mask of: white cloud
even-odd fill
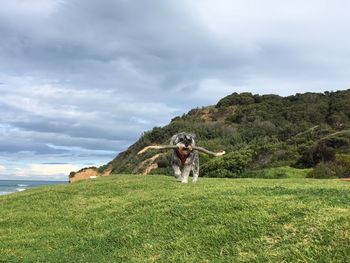
[[[5,174],[6,169],[5,166],[0,165],[0,174]]]
[[[204,101],[206,101],[211,104],[215,103],[220,99],[225,96],[229,94],[237,91],[235,87],[231,84],[219,79],[204,79],[199,82],[198,88],[194,90],[192,97],[197,99],[199,98]]]
[[[28,179],[45,180],[68,180],[69,173],[73,171],[77,171],[83,167],[81,165],[65,164],[40,164],[32,163],[34,164],[23,165],[25,166],[15,168],[14,171],[13,176],[18,179],[22,179],[24,180]]]
[[[43,176],[62,175],[66,175],[70,173],[72,171],[76,171],[82,168],[83,167],[75,165],[69,164],[31,164],[30,167],[30,173],[34,175]]]

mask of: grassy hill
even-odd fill
[[[251,179],[229,179],[203,178],[196,184],[187,185],[176,183],[171,176],[159,176],[112,175],[107,177],[64,185],[48,186],[0,197],[0,262],[347,262],[350,257],[350,183],[333,180],[320,180],[300,178],[292,178],[275,180]]]
[[[198,144],[214,151],[219,150],[224,150],[228,153],[237,152],[246,158],[244,164],[235,162],[238,157],[233,154],[213,162],[206,155],[201,156],[201,176],[242,177],[238,171],[252,171],[270,167],[291,166],[301,168],[314,167],[321,163],[321,168],[326,166],[334,169],[327,174],[350,178],[350,90],[332,92],[297,94],[293,96],[283,97],[275,95],[254,95],[250,93],[232,94],[220,100],[216,105],[194,109],[180,117],[176,117],[167,125],[163,127],[156,127],[152,130],[143,134],[141,138],[110,162],[98,169],[102,173],[107,170],[116,173],[143,173],[151,166],[156,168],[150,173],[171,174],[171,169],[169,165],[169,154],[155,156],[156,152],[151,151],[141,156],[135,155],[139,150],[150,144],[162,144],[167,143],[173,134],[182,131],[188,131],[196,134]],[[222,163],[236,163],[230,167],[222,167]],[[340,164],[337,160],[336,154],[342,154]],[[221,166],[221,170],[213,170],[216,166]]]

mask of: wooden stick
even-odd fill
[[[151,149],[163,150],[164,149],[178,149],[179,147],[175,145],[152,145],[144,148],[136,154],[138,154],[138,155],[142,154],[147,151]],[[195,146],[191,149],[195,150],[199,150],[197,151],[203,152],[209,155],[215,156],[216,157],[221,156],[225,154],[225,151],[220,152],[216,153],[213,152],[206,149],[202,147],[199,147]]]
[[[216,153],[213,152],[206,149],[202,147],[199,147],[195,146],[194,145],[193,150],[197,150],[201,152],[203,152],[209,155],[215,156],[216,157],[224,155],[226,152],[224,151]]]
[[[150,145],[152,146],[148,146],[144,148],[140,151],[137,154],[139,155],[145,152],[150,149],[156,149],[160,150],[165,149],[176,149],[179,147],[175,145],[159,145],[161,146],[154,145]]]

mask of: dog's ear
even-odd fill
[[[192,133],[188,134],[194,139],[196,139],[196,135]]]
[[[174,145],[178,143],[178,134],[174,134],[176,135],[173,135],[170,141],[171,142],[169,143]]]

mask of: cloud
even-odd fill
[[[6,169],[5,166],[0,165],[0,174],[5,174]]]
[[[31,164],[30,167],[30,173],[33,174],[40,176],[44,176],[61,175],[66,175],[70,173],[68,172],[80,170],[81,167],[75,165],[69,164]]]
[[[67,175],[72,171],[76,171],[83,167],[70,164],[40,164],[32,163],[34,164],[24,165],[25,166],[15,168],[13,173],[12,178],[19,180],[19,179],[24,180],[32,179],[39,180],[67,180]]]
[[[168,123],[170,119],[195,107],[214,104],[222,97],[233,92],[274,93],[289,95],[296,92],[346,89],[350,87],[350,63],[348,58],[350,53],[349,18],[347,13],[350,3],[344,0],[326,1],[289,1],[285,2],[269,0],[263,2],[255,0],[241,1],[218,0],[188,1],[183,0],[173,1],[146,0],[142,1],[108,0],[95,1],[91,0],[30,0],[26,1],[14,0],[1,3],[0,16],[0,135],[0,160],[5,160],[7,172],[15,171],[16,165],[6,155],[21,157],[20,167],[36,162],[39,157],[50,162],[61,162],[74,164],[107,162],[114,153],[124,150],[146,130]]]

